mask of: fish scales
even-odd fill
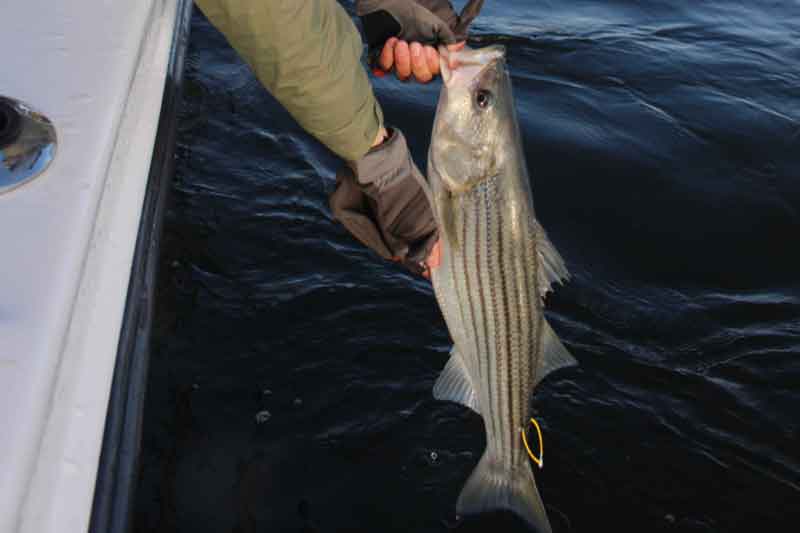
[[[440,48],[444,84],[437,109],[428,163],[430,187],[426,192],[433,205],[440,231],[442,264],[431,272],[434,290],[454,344],[451,358],[433,389],[435,397],[466,404],[482,416],[486,433],[486,450],[462,491],[456,507],[461,515],[497,509],[511,509],[537,531],[547,533],[551,530],[521,437],[531,414],[530,398],[537,384],[547,373],[575,363],[545,320],[542,300],[552,284],[568,278],[566,267],[535,217],[531,192],[502,46],[482,49],[451,52]],[[462,65],[452,71],[446,60],[448,53]]]
[[[461,288],[462,295],[459,299],[467,301],[468,319],[464,324],[480,324],[484,322],[483,317],[479,315],[480,307],[475,304],[472,297],[473,285],[469,275],[475,264],[468,264],[472,256],[466,251],[470,249],[468,227],[473,226],[472,220],[477,218],[470,204],[475,203],[466,199],[462,204],[462,239],[466,253],[461,254],[461,260],[454,261],[454,265],[458,265],[463,269],[459,273],[458,279],[463,281]],[[478,356],[481,352],[480,328],[475,326],[472,330],[473,335],[471,349],[465,348],[464,354],[469,357],[470,364],[467,368],[473,368],[474,378],[479,381],[483,378],[480,370]]]
[[[507,463],[520,457],[521,441],[519,434],[528,413],[528,392],[532,387],[534,376],[531,371],[539,357],[540,345],[534,342],[538,335],[539,324],[530,308],[540,306],[538,296],[529,297],[528,288],[535,284],[537,265],[529,243],[533,233],[525,224],[511,230],[511,224],[500,207],[503,203],[496,181],[492,179],[478,186],[459,201],[460,216],[456,217],[462,245],[449,252],[451,285],[456,288],[462,311],[456,319],[463,331],[464,344],[457,343],[459,352],[480,363],[468,365],[475,370],[474,378],[478,381],[486,379],[489,385],[481,396],[481,404],[490,407],[484,414],[491,445]],[[440,276],[435,272],[434,283],[438,285]]]

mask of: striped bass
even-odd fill
[[[471,408],[483,417],[487,442],[484,454],[462,490],[457,503],[457,514],[466,515],[505,508],[519,515],[537,532],[551,532],[550,526],[521,436],[531,417],[530,401],[534,388],[551,371],[577,363],[566,350],[544,318],[543,299],[553,284],[570,277],[563,261],[535,217],[532,194],[515,111],[510,78],[505,65],[505,48],[499,45],[450,53],[441,46],[443,86],[436,113],[428,159],[429,194],[440,230],[441,262],[431,273],[434,291],[454,344],[451,356],[432,391],[437,399],[455,401]],[[458,65],[449,69],[449,60]]]

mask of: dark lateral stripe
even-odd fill
[[[450,250],[451,255],[449,260],[450,272],[451,289],[456,296],[456,304],[458,308],[458,313],[462,327],[460,328],[462,331],[470,325],[466,320],[465,313],[462,303],[461,290],[456,272],[457,254],[455,247],[451,245]],[[456,206],[451,203],[450,208],[455,210]],[[459,356],[465,357],[465,353]]]
[[[544,322],[537,288],[539,263],[536,245],[537,234],[534,227],[525,224],[513,230],[505,226],[510,222],[507,207],[500,198],[503,185],[488,179],[453,203],[457,239],[461,241],[456,251],[452,249],[448,268],[443,272],[444,279],[449,279],[457,301],[450,304],[451,315],[461,322],[459,342],[465,347],[462,356],[475,382],[487,435],[487,444],[501,461],[513,463],[526,456],[520,453],[521,444],[518,428],[525,425],[530,408],[530,392],[534,384],[542,348],[540,337]]]
[[[499,345],[496,356],[497,372],[496,389],[500,391],[498,395],[499,401],[498,417],[499,415],[500,449],[504,451],[508,446],[508,405],[510,398],[510,393],[507,370],[509,360],[508,345],[510,333],[507,312],[507,304],[505,296],[505,273],[503,231],[503,220],[502,211],[498,203],[498,194],[496,184],[493,190],[492,206],[497,215],[495,227],[496,231],[497,254],[495,258],[496,264],[496,282],[498,294],[497,308],[498,320],[497,324]]]
[[[479,347],[475,308],[472,296],[472,289],[470,281],[470,270],[467,259],[469,251],[468,235],[467,228],[470,222],[467,206],[465,206],[463,211],[462,240],[461,254],[465,287],[465,296],[467,300],[470,317],[469,326],[472,330],[474,345],[474,353],[479,354]],[[480,372],[477,379],[481,379]]]
[[[516,247],[517,242],[513,237],[513,233],[509,233],[509,249],[511,269],[509,292],[511,307],[510,319],[513,325],[515,332],[511,339],[513,343],[509,366],[509,374],[512,385],[510,390],[514,392],[511,396],[510,424],[512,428],[512,432],[516,432],[516,428],[519,424],[521,388],[519,368],[521,358],[525,356],[521,351],[522,333],[522,322],[523,316],[521,308],[521,291],[518,278],[520,268],[518,251]]]
[[[502,309],[501,318],[503,322],[503,350],[498,354],[498,358],[502,365],[499,373],[505,380],[505,386],[500,387],[503,393],[505,403],[503,415],[501,421],[501,427],[504,447],[508,445],[507,439],[511,430],[509,424],[513,406],[511,390],[512,382],[510,371],[512,353],[511,340],[511,319],[510,315],[507,280],[508,265],[505,260],[505,249],[503,223],[503,210],[495,201],[497,216],[498,263],[500,291]],[[501,378],[499,385],[503,383]]]
[[[535,354],[531,350],[531,338],[534,334],[532,298],[528,291],[530,276],[535,267],[530,261],[530,256],[528,252],[529,233],[526,224],[521,224],[519,238],[516,250],[518,259],[517,284],[517,290],[520,316],[519,321],[521,332],[519,348],[520,352],[517,358],[517,378],[519,382],[518,391],[529,391],[531,382],[530,373],[531,361]],[[521,394],[519,400],[518,411],[515,415],[515,423],[519,426],[524,426],[529,412],[530,398],[527,394]]]
[[[532,293],[531,280],[536,280],[538,275],[537,269],[538,265],[535,255],[530,227],[529,223],[524,225],[525,235],[523,241],[526,266],[529,270],[525,270],[523,276],[524,285],[525,303],[528,307],[528,314],[527,319],[528,323],[527,342],[526,344],[529,356],[525,358],[522,370],[523,375],[527,381],[532,383],[535,376],[535,371],[538,354],[534,343],[534,339],[538,330],[533,323],[534,312],[537,301],[538,295]],[[526,402],[530,402],[530,398],[526,398]]]
[[[537,328],[535,323],[539,301],[535,289],[537,277],[537,262],[533,242],[533,237],[530,224],[524,224],[525,233],[522,248],[524,254],[525,268],[523,275],[523,287],[527,312],[526,321],[527,332],[526,341],[523,345],[528,356],[523,359],[524,365],[520,371],[524,379],[524,390],[533,391],[533,376],[536,364],[536,347],[535,340],[537,336]],[[522,425],[526,425],[531,413],[531,396],[526,394],[523,409]]]
[[[481,208],[486,206],[486,201],[485,186],[481,192],[476,198],[475,207],[475,247],[476,267],[475,269],[480,308],[482,310],[481,317],[483,336],[484,357],[481,359],[488,359],[490,355],[489,331],[488,316],[483,284],[483,270],[481,250],[482,250],[481,231],[481,225],[480,221],[489,214],[486,210]],[[476,352],[481,354],[481,351]]]
[[[497,358],[497,338],[499,334],[496,319],[496,299],[494,279],[494,254],[495,250],[493,229],[494,225],[491,193],[493,186],[493,182],[489,180],[481,190],[484,210],[482,216],[484,235],[482,246],[486,268],[485,273],[488,281],[487,290],[487,296],[488,304],[485,317],[488,334],[486,342],[488,346],[487,353],[482,362],[486,370],[484,374],[486,378],[485,385],[493,416],[491,423],[487,428],[491,427],[493,433],[487,433],[487,442],[491,442],[496,449],[496,434],[499,430],[497,420],[500,398],[498,393],[494,389],[497,372],[496,362]]]
[[[496,252],[494,244],[495,226],[496,222],[493,217],[494,198],[493,197],[494,185],[490,180],[486,193],[486,247],[489,270],[489,284],[493,330],[494,352],[485,357],[489,375],[486,384],[489,388],[492,406],[492,416],[491,425],[493,432],[487,435],[487,443],[491,438],[498,439],[502,445],[502,428],[498,426],[501,415],[502,388],[497,384],[502,356],[502,350],[500,346],[501,328],[498,317],[498,300],[495,279],[497,275],[496,268]]]

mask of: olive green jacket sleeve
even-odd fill
[[[382,113],[360,59],[363,51],[360,34],[344,9],[334,0],[195,0],[196,4],[211,22],[225,35],[229,42],[251,67],[263,85],[292,115],[303,128],[344,159],[352,161],[359,159],[369,150],[383,121]]]

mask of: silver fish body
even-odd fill
[[[454,343],[452,355],[435,386],[434,397],[464,404],[483,416],[487,445],[483,456],[460,495],[456,510],[463,515],[504,508],[519,514],[535,531],[550,532],[551,528],[531,470],[530,462],[521,437],[530,419],[530,398],[537,383],[550,371],[576,363],[557,338],[543,316],[543,298],[553,283],[568,278],[566,267],[535,217],[531,188],[521,144],[511,88],[502,46],[456,52],[457,69],[449,69],[446,50],[442,64],[444,84],[437,109],[429,153],[428,168],[431,198],[440,228],[441,264],[431,274],[435,294]]]

